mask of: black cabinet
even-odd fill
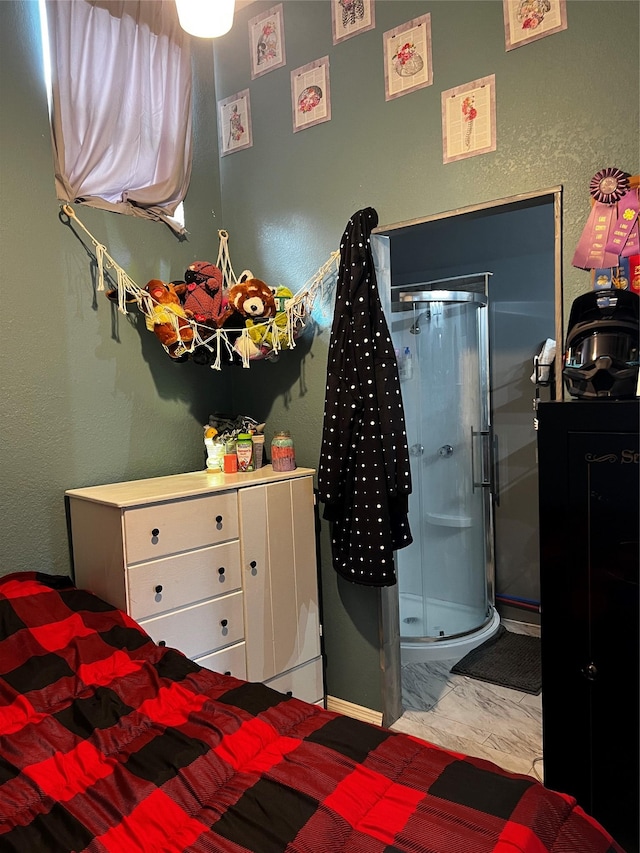
[[[544,780],[547,787],[570,793],[631,853],[638,853],[639,773],[639,588],[640,464],[639,445],[640,403],[636,400],[577,400],[539,403],[538,418],[542,673]]]

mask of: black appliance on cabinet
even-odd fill
[[[602,400],[540,401],[538,408],[538,447],[541,587],[541,628],[544,782],[547,787],[569,793],[610,832],[628,853],[639,853],[639,638],[640,400]]]

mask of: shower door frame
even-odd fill
[[[488,285],[491,272],[484,271],[475,273],[392,287],[392,311],[395,304],[397,314],[416,305],[424,305],[436,301],[452,304],[476,304],[476,327],[478,338],[477,348],[480,386],[483,391],[480,396],[480,429],[476,435],[480,435],[482,448],[480,481],[476,483],[476,473],[474,463],[474,434],[471,440],[471,487],[474,492],[476,488],[482,488],[482,508],[484,543],[484,577],[487,608],[483,622],[472,629],[440,637],[426,636],[400,636],[400,641],[418,645],[431,645],[467,636],[481,630],[491,621],[495,607],[495,553],[493,508],[494,494],[494,481],[493,432],[491,415],[490,359],[488,321]],[[482,290],[457,291],[456,285],[465,287],[482,286]],[[398,291],[398,300],[394,300],[393,289]]]
[[[548,188],[487,201],[447,211],[377,227],[372,231],[370,243],[378,275],[382,274],[391,277],[390,238],[394,232],[445,219],[473,214],[480,214],[484,211],[517,209],[552,198],[554,211],[554,277],[555,299],[555,341],[562,341],[564,333],[562,269],[562,184]],[[379,638],[382,702],[382,720],[384,725],[391,726],[402,714],[400,641],[398,584],[378,589]],[[563,399],[562,360],[555,358],[555,393],[553,399]],[[385,287],[379,287],[379,294],[385,311],[389,316],[391,312],[391,296]]]

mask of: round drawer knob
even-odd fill
[[[228,620],[226,619],[222,619],[220,623],[223,628],[226,628],[228,624]]]
[[[226,670],[225,672],[224,670],[224,675],[229,676],[231,676],[231,672],[230,670]]]
[[[225,567],[221,566],[218,570],[219,575],[222,576],[225,574]]]
[[[161,639],[158,643],[159,646],[162,647],[166,647],[166,641],[162,640]]]
[[[251,560],[249,564],[250,568],[254,569],[257,567],[257,563],[255,560]]]
[[[221,524],[223,520],[223,519],[222,515],[217,515],[215,519],[217,523],[217,524]]]
[[[163,586],[159,584],[155,586],[155,591],[158,595],[159,594],[162,592],[163,588]]]
[[[158,528],[153,528],[151,532],[153,537],[158,537],[160,532]]]
[[[594,663],[590,663],[581,670],[582,673],[585,678],[590,681],[595,681],[598,677],[599,674],[596,666]]]
[[[287,692],[286,690],[286,694],[289,698],[293,697],[293,692],[292,690],[288,690]]]

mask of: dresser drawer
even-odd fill
[[[238,513],[236,491],[229,491],[203,497],[190,498],[128,509],[124,510],[125,560],[129,564],[150,560],[163,556],[227,541],[238,537]]]
[[[269,687],[310,703],[316,703],[322,700],[324,695],[322,665],[322,659],[319,657],[307,663],[292,669],[272,679],[265,682]]]
[[[199,657],[243,639],[244,635],[242,592],[238,591],[209,601],[185,607],[173,612],[140,621],[140,624],[156,643],[178,649],[191,659]]]
[[[202,657],[196,658],[195,662],[206,668],[222,674],[231,675],[237,678],[246,680],[246,668],[245,643],[241,642],[229,647]]]
[[[127,570],[128,596],[128,612],[136,621],[199,601],[235,591],[241,587],[240,553],[239,541],[235,541],[171,556],[158,560],[135,565]]]

